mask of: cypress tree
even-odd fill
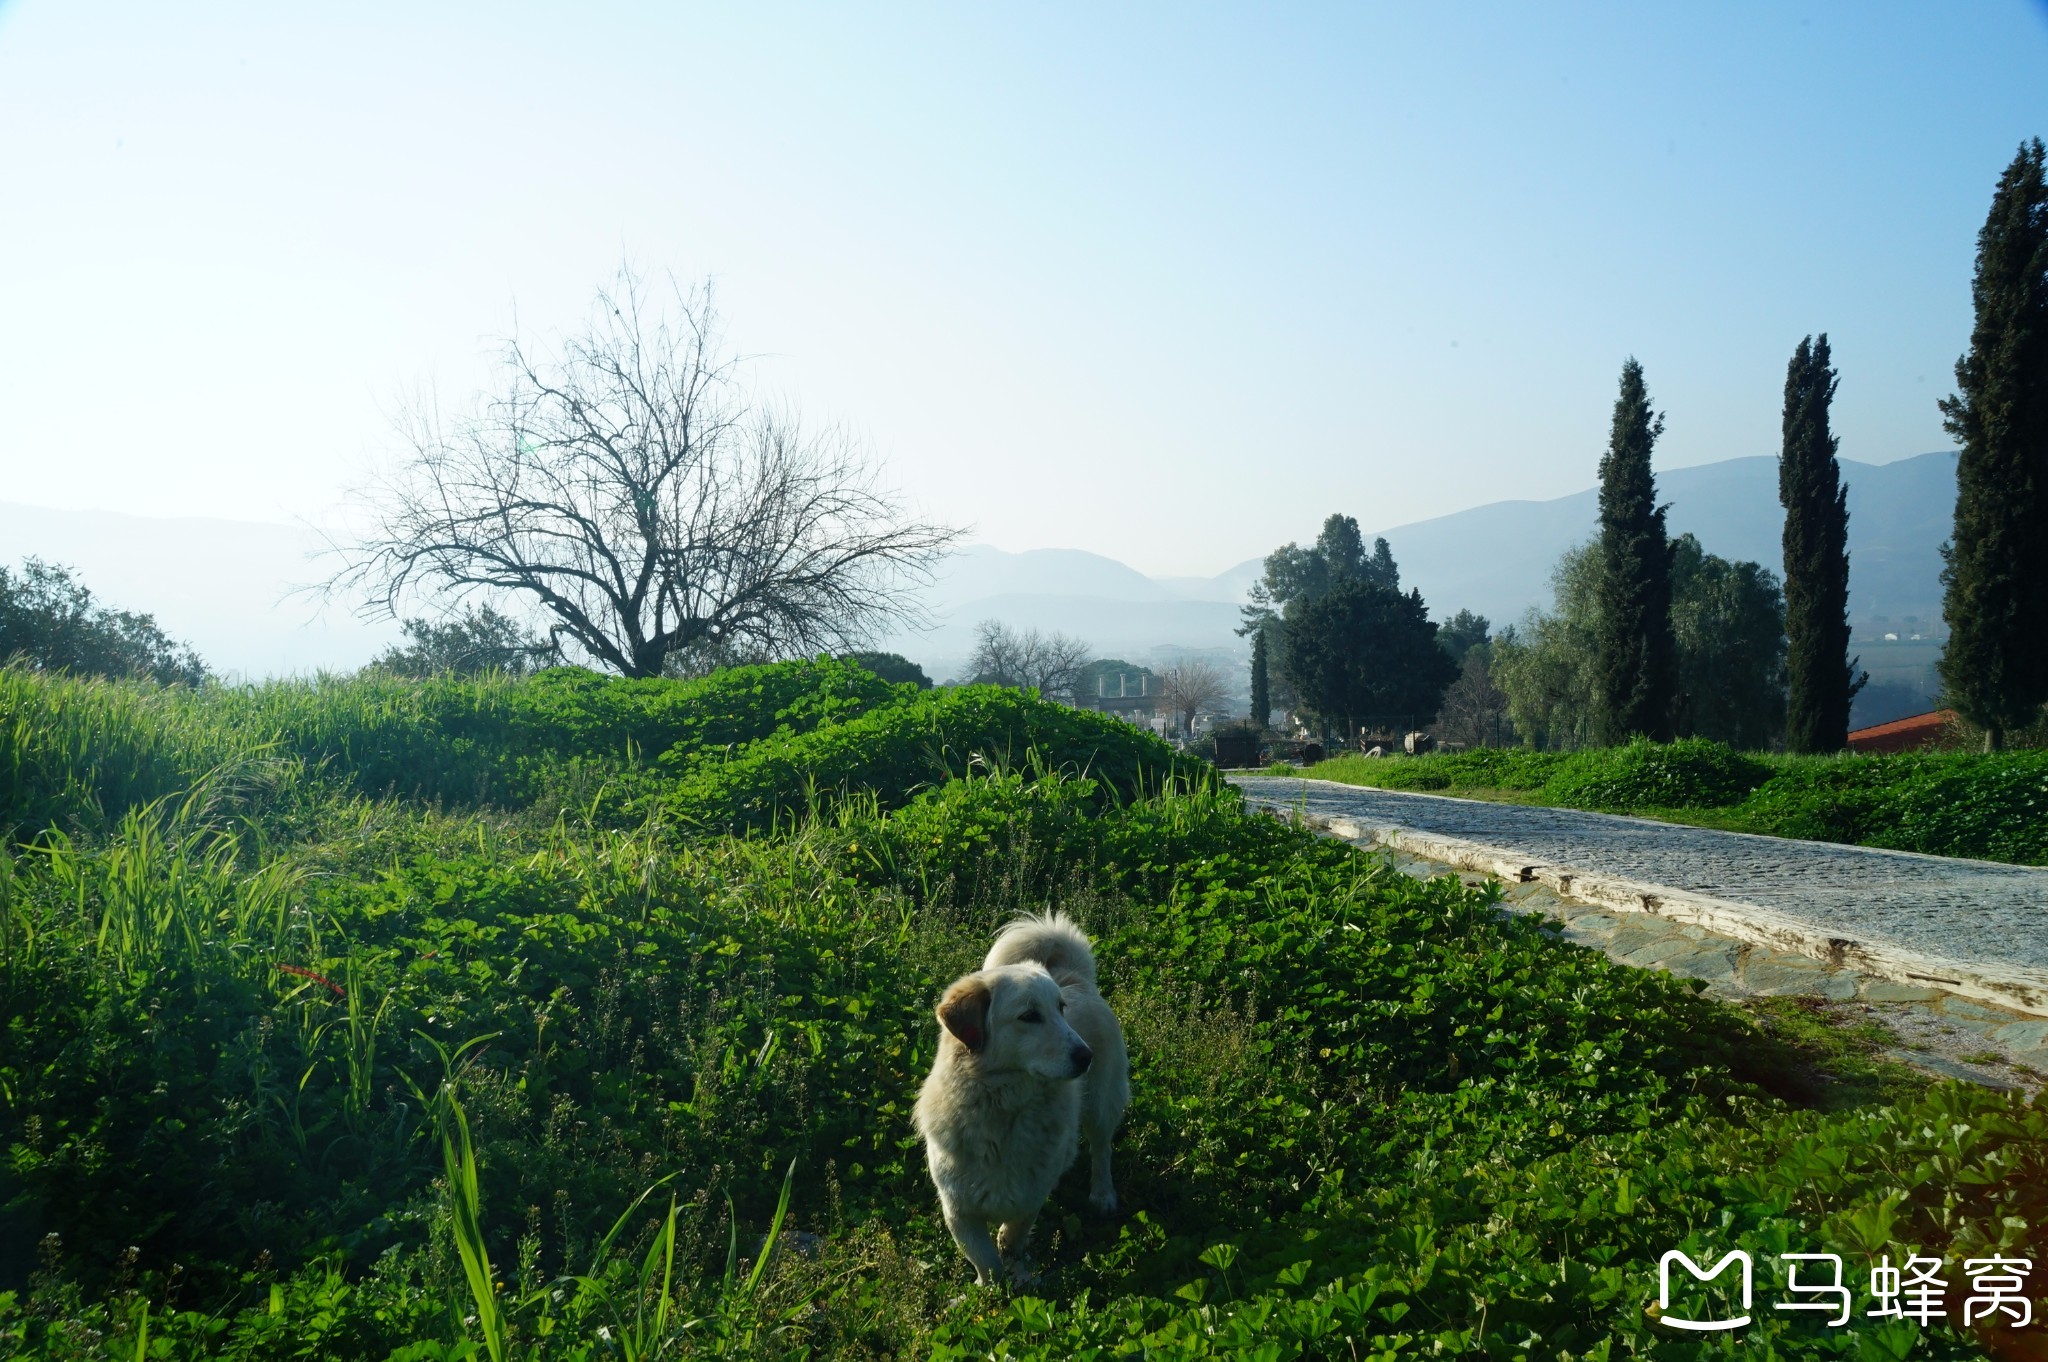
[[[1670,549],[1666,529],[1666,508],[1656,505],[1651,459],[1654,443],[1664,430],[1662,416],[1652,414],[1640,365],[1632,356],[1624,363],[1611,428],[1610,445],[1600,464],[1598,575],[1595,630],[1595,699],[1601,737],[1612,744],[1640,734],[1660,742],[1671,740],[1675,686],[1675,649],[1671,619]]]
[[[1266,630],[1260,629],[1254,635],[1251,664],[1250,702],[1250,719],[1263,730],[1267,725],[1271,712]]]
[[[1794,753],[1832,753],[1845,748],[1852,697],[1861,684],[1847,655],[1850,633],[1847,618],[1848,576],[1846,488],[1841,484],[1837,438],[1830,431],[1830,404],[1839,380],[1831,365],[1826,333],[1801,340],[1789,364],[1784,392],[1779,498],[1784,509],[1783,544],[1787,680],[1786,745]]]
[[[2048,189],[2042,141],[2024,144],[2001,178],[1980,235],[1973,287],[1975,319],[1969,352],[1956,363],[1958,393],[1940,402],[1946,428],[1960,446],[1953,538],[1944,548],[1944,613],[1951,635],[1939,668],[1949,701],[1965,718],[1985,729],[1987,750],[1999,750],[2007,730],[2027,724],[2048,697]]]
[[[1373,554],[1365,563],[1362,575],[1370,583],[1396,591],[1400,590],[1400,574],[1387,540],[1383,538],[1376,538]]]

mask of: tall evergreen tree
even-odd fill
[[[1323,596],[1288,613],[1288,651],[1303,698],[1325,720],[1428,723],[1435,718],[1447,687],[1459,675],[1459,667],[1436,641],[1437,629],[1418,590],[1406,594],[1361,580],[1345,580]]]
[[[1373,554],[1364,562],[1361,575],[1368,583],[1395,591],[1400,590],[1400,573],[1387,541],[1384,537],[1375,539]]]
[[[1271,711],[1267,637],[1267,630],[1261,629],[1253,635],[1250,689],[1250,719],[1262,729],[1268,724]]]
[[[1611,427],[1610,446],[1600,465],[1597,607],[1595,630],[1598,731],[1603,742],[1620,742],[1639,734],[1664,742],[1672,738],[1675,689],[1675,649],[1671,618],[1670,550],[1666,529],[1666,508],[1658,505],[1651,460],[1654,443],[1663,431],[1663,417],[1652,413],[1640,365],[1632,356],[1624,364]]]
[[[1299,686],[1290,657],[1291,630],[1285,626],[1302,608],[1346,583],[1363,582],[1398,591],[1400,572],[1385,538],[1377,539],[1369,555],[1355,518],[1335,512],[1327,518],[1314,544],[1306,548],[1290,542],[1265,557],[1263,576],[1250,590],[1248,604],[1240,608],[1239,637],[1263,633],[1268,650],[1268,674],[1286,686]]]
[[[1314,548],[1324,567],[1323,589],[1334,586],[1337,581],[1361,575],[1365,570],[1368,562],[1364,549],[1362,534],[1355,518],[1339,513],[1334,513],[1327,518]]]
[[[1837,438],[1830,431],[1830,403],[1838,384],[1825,333],[1801,340],[1789,364],[1784,392],[1779,497],[1785,512],[1782,534],[1787,652],[1786,746],[1795,753],[1833,753],[1846,746],[1851,701],[1862,682],[1847,655],[1850,633],[1847,617],[1848,576],[1846,488],[1841,484]]]
[[[1973,289],[1975,319],[1969,352],[1956,363],[1958,393],[1940,402],[1946,428],[1961,447],[1953,537],[1944,548],[1944,614],[1951,636],[1939,667],[1949,701],[1965,718],[1985,729],[1987,751],[2001,748],[2005,731],[2028,723],[2048,696],[2048,185],[2042,141],[2024,143],[2000,180],[1979,241]]]

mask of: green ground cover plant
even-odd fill
[[[1657,1258],[1748,1249],[1771,1296],[1780,1252],[1841,1252],[1854,1287],[1877,1256],[2048,1250],[2048,1111],[2010,1094],[1917,1083],[1845,1063],[1861,1045],[1727,1008],[1670,976],[1620,967],[1449,877],[1419,882],[1377,857],[1246,811],[1234,792],[1131,729],[1008,690],[848,692],[830,669],[794,664],[711,685],[545,677],[468,692],[496,718],[460,760],[425,734],[412,750],[499,781],[524,755],[511,715],[571,710],[548,751],[583,755],[627,795],[564,806],[552,786],[391,780],[396,746],[331,741],[441,705],[376,683],[193,693],[23,678],[5,715],[39,774],[0,865],[0,1352],[54,1358],[1256,1357],[1697,1357],[1704,1345],[1655,1319]],[[1080,1181],[1062,1187],[1040,1221],[1038,1283],[1020,1292],[978,1290],[940,1222],[907,1114],[936,1042],[935,997],[1013,913],[1052,906],[1086,923],[1132,1047],[1134,1103],[1116,1150],[1124,1215],[1091,1219]],[[1861,1318],[1851,1329],[1771,1312],[1712,1352],[1797,1357],[1982,1357],[1987,1333]],[[74,702],[126,717],[102,745],[30,731]],[[660,685],[728,706],[679,717]],[[402,717],[321,729],[306,713]],[[612,749],[633,732],[657,733],[652,757]]]
[[[849,663],[820,658],[810,662],[726,669],[695,682],[625,681],[565,667],[520,680],[496,673],[415,680],[378,673],[249,687],[167,688],[40,675],[19,666],[0,670],[0,826],[104,829],[127,806],[188,788],[216,767],[262,759],[297,762],[326,772],[349,790],[413,801],[517,810],[613,782],[646,786],[644,768],[658,765],[669,778],[701,757],[720,757],[764,738],[805,733],[899,700],[906,692]]]
[[[1372,759],[1346,754],[1300,773],[1374,788],[1425,791],[1656,817],[1727,829],[2031,865],[2048,864],[2048,752],[2029,750],[1994,753],[1939,752],[1886,755],[1796,756],[1736,753],[1717,743],[1689,739],[1662,746],[1640,741],[1623,747],[1563,753],[1502,749]]]

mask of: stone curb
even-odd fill
[[[1903,983],[1928,986],[2035,1016],[2048,1017],[2048,972],[2015,966],[1985,966],[1875,943],[1832,936],[1776,910],[1670,887],[1531,861],[1513,851],[1383,824],[1363,824],[1350,818],[1307,815],[1305,824],[1344,838],[1384,846],[1404,854],[1494,876],[1506,883],[1540,882],[1558,895],[1615,911],[1647,914],[1693,925],[1721,935]]]

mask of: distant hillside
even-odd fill
[[[953,559],[926,598],[940,626],[925,635],[896,637],[890,644],[943,675],[964,665],[975,623],[984,618],[1080,635],[1100,651],[1139,659],[1177,649],[1242,651],[1236,608],[1261,573],[1261,558],[1250,559],[1212,578],[1149,579],[1115,560],[1079,551],[1045,549],[1016,554],[977,544]],[[1432,520],[1375,531],[1388,539],[1406,585],[1419,588],[1439,618],[1469,607],[1501,626],[1551,602],[1549,574],[1563,552],[1596,532],[1597,491],[1590,489],[1554,500],[1496,502]],[[1879,466],[1843,460],[1851,513],[1852,617],[1860,621],[1916,619],[1929,630],[1939,627],[1939,546],[1948,532],[1953,505],[1956,455],[1941,451]],[[1710,552],[1780,568],[1782,513],[1777,500],[1776,459],[1762,456],[1659,472],[1673,533],[1693,532]],[[1314,506],[1305,510],[1300,540],[1311,540],[1327,510]]]
[[[1503,502],[1384,531],[1407,585],[1418,586],[1439,616],[1469,607],[1499,624],[1513,622],[1532,606],[1549,606],[1549,572],[1565,550],[1592,537],[1597,524],[1597,491],[1591,489],[1545,502]],[[1852,619],[1916,617],[1932,623],[1940,617],[1939,547],[1949,532],[1954,503],[1956,454],[1940,451],[1880,466],[1842,460],[1849,494]],[[1670,504],[1671,533],[1693,533],[1711,553],[1781,569],[1782,511],[1778,503],[1776,459],[1762,456],[1659,472],[1659,495]]]
[[[317,616],[314,603],[286,593],[324,570],[307,555],[320,546],[310,531],[285,525],[63,511],[0,504],[0,560],[12,563],[32,554],[77,566],[89,586],[111,605],[154,613],[168,633],[191,642],[214,668],[254,676],[357,667],[397,636],[392,625],[365,626],[336,606]],[[1244,654],[1236,610],[1261,572],[1261,554],[1211,578],[1151,578],[1108,556],[1065,548],[1012,552],[976,544],[953,556],[923,598],[935,621],[933,630],[883,640],[940,679],[959,675],[971,650],[973,628],[983,619],[1077,635],[1102,655],[1155,664],[1192,651],[1232,660]],[[1468,607],[1502,626],[1550,599],[1548,575],[1561,553],[1594,533],[1597,494],[1590,489],[1546,502],[1497,502],[1433,520],[1376,531],[1388,538],[1407,585],[1419,587],[1438,618]],[[1866,623],[1882,619],[1907,642],[1913,632],[1939,630],[1939,546],[1948,532],[1954,499],[1955,454],[1933,453],[1882,466],[1843,461],[1850,487],[1851,616]],[[1695,532],[1710,552],[1778,567],[1780,524],[1774,458],[1758,457],[1661,472],[1658,480],[1674,532]],[[1303,503],[1299,539],[1308,541],[1341,498]],[[1925,669],[1899,667],[1902,684]]]

